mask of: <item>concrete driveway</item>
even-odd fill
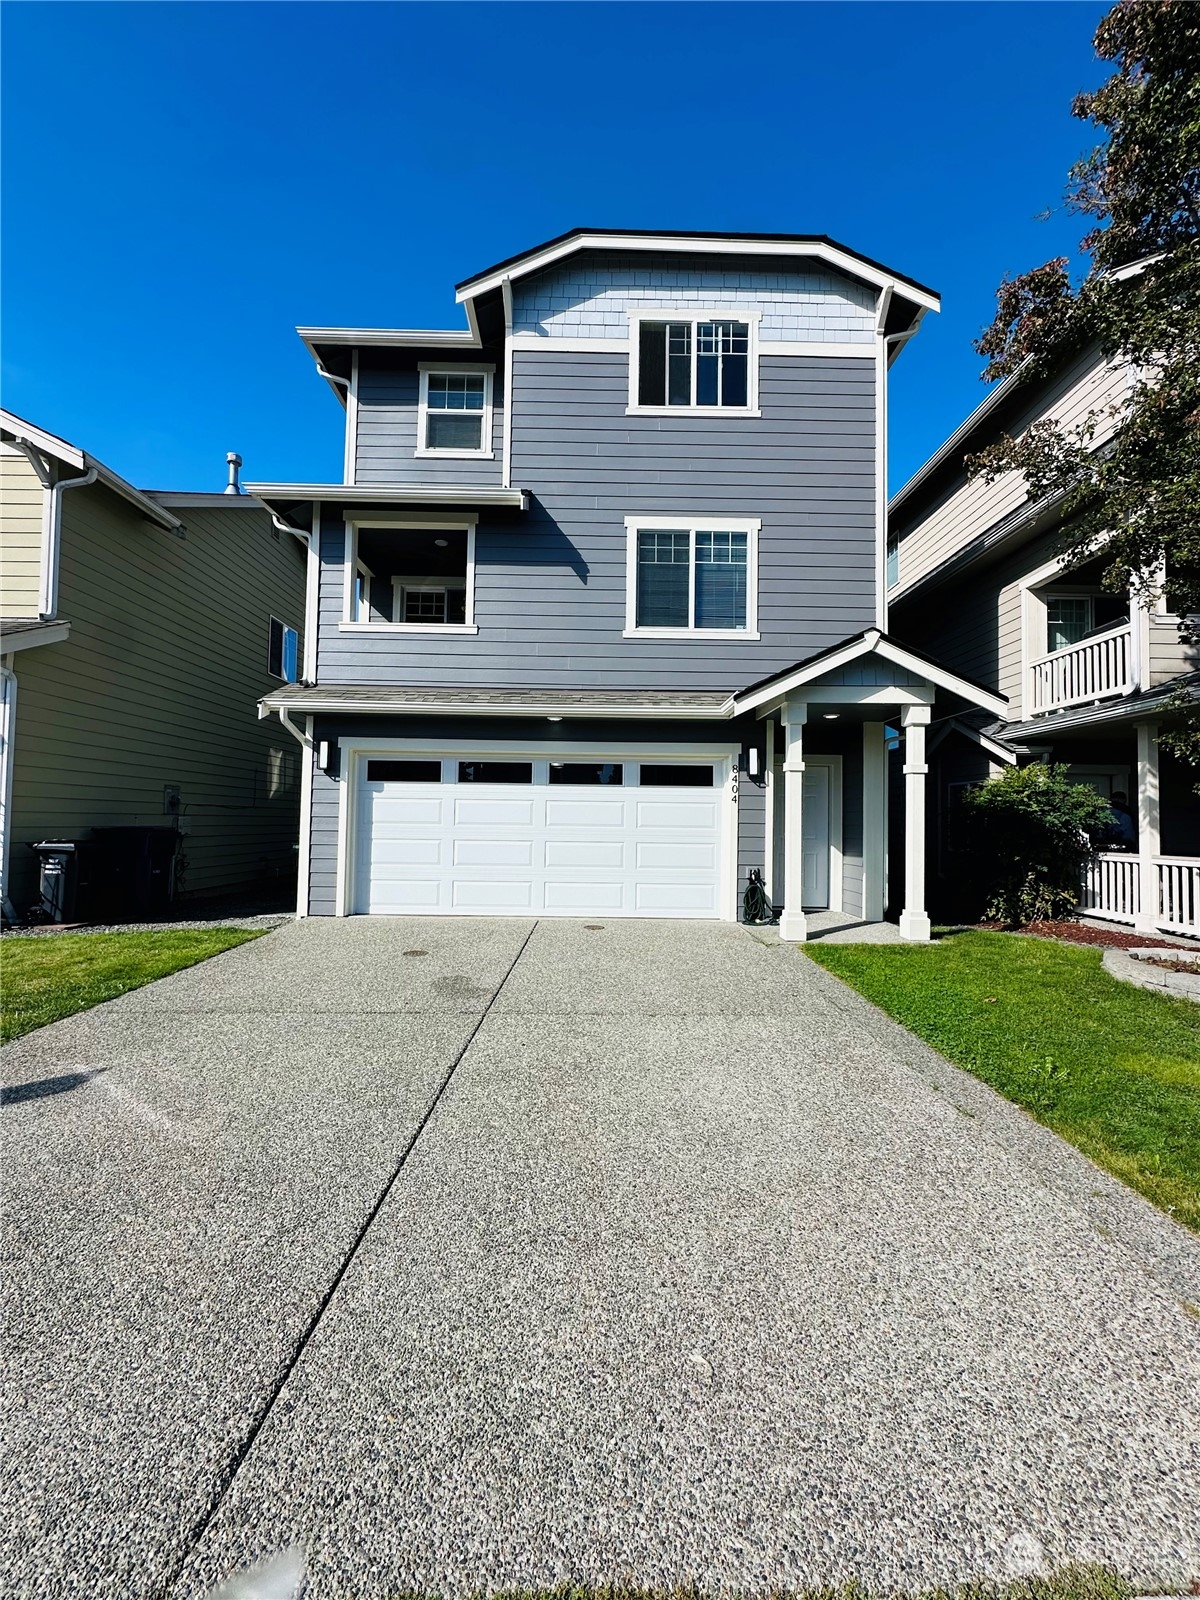
[[[1198,1242],[922,1046],[792,949],[728,924],[366,920],[300,923],[17,1043],[3,1055],[8,1319],[0,1586],[8,1596],[191,1597],[293,1539],[306,1551],[316,1600],[609,1578],[756,1590],[854,1577],[869,1585],[917,1585],[1018,1570],[1031,1558],[1097,1560],[1166,1580],[1200,1570],[1200,1338]]]

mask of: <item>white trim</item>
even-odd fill
[[[805,769],[822,766],[830,769],[828,845],[829,851],[828,874],[828,905],[824,907],[810,907],[813,911],[823,909],[840,913],[844,907],[843,804],[843,758],[841,754],[810,753],[805,754]],[[801,850],[801,873],[802,877],[803,854]]]
[[[1137,772],[1136,789],[1138,861],[1142,888],[1139,909],[1134,925],[1139,931],[1153,933],[1159,924],[1160,900],[1160,884],[1156,860],[1161,855],[1160,760],[1157,723],[1148,722],[1136,724]]]
[[[858,343],[853,342],[812,340],[806,341],[790,341],[759,338],[759,356],[779,355],[778,356],[874,360],[875,339],[868,339]]]
[[[300,820],[297,863],[297,899],[296,915],[299,920],[308,916],[310,907],[310,877],[312,822],[312,802],[314,751],[313,744],[313,716],[305,718],[305,736],[301,746]]]
[[[479,347],[479,339],[469,330],[435,330],[297,326],[295,331],[306,345],[327,344],[354,346],[422,346]]]
[[[496,486],[444,485],[370,485],[260,483],[246,486],[248,493],[260,500],[306,501],[319,498],[333,504],[418,506],[506,507],[528,509],[528,492],[522,489]],[[438,457],[446,453],[434,452]]]
[[[725,418],[760,417],[758,373],[760,308],[712,310],[692,307],[658,307],[639,305],[629,309],[628,362],[629,385],[626,415],[667,416],[711,416]],[[691,392],[694,397],[697,390],[698,341],[695,333],[696,325],[706,321],[734,321],[746,323],[748,328],[747,368],[747,402],[745,406],[701,406],[693,402],[686,406],[650,406],[640,404],[638,398],[640,383],[640,328],[643,321],[668,322],[688,322],[692,325]]]
[[[784,760],[784,861],[783,910],[780,920],[780,940],[803,942],[807,939],[807,919],[803,910],[803,853],[802,849],[804,746],[804,730],[807,719],[807,705],[801,701],[788,701],[780,710],[785,739]]]
[[[976,743],[987,753],[995,757],[998,762],[1009,765],[1018,765],[1019,757],[1014,750],[967,723],[955,718],[947,725]]]
[[[629,349],[628,337],[590,337],[522,332],[512,334],[509,340],[510,348],[517,351],[596,353],[608,353],[626,355]]]
[[[8,897],[9,867],[11,840],[12,796],[18,691],[18,681],[7,655],[0,662],[0,906],[5,914],[9,913]]]
[[[442,459],[494,459],[495,454],[492,434],[494,363],[423,363],[418,363],[419,384],[416,457]],[[428,383],[431,376],[456,376],[465,374],[483,375],[484,391],[482,412],[466,411],[445,414],[480,417],[480,447],[476,449],[446,449],[428,446],[426,442],[428,414]]]
[[[258,701],[260,717],[282,710],[319,714],[353,714],[367,716],[430,715],[451,715],[535,718],[546,717],[678,721],[683,720],[728,721],[733,714],[731,697],[713,707],[698,707],[689,704],[673,705],[668,701],[651,706],[633,706],[577,703],[550,698],[538,703],[496,703],[486,700],[445,702],[437,699],[367,703],[355,700],[307,700],[294,695],[281,702],[269,695]],[[393,632],[393,625],[380,625],[384,631]],[[430,689],[429,694],[436,697],[437,689]]]
[[[875,537],[876,553],[875,572],[876,594],[875,614],[876,626],[883,631],[887,630],[889,613],[887,576],[888,538],[887,481],[888,461],[888,348],[884,328],[892,293],[890,285],[881,291],[877,317],[875,374]]]
[[[625,516],[626,542],[626,616],[622,637],[627,639],[692,640],[718,639],[756,641],[761,637],[758,630],[759,542],[761,519],[700,515],[689,513],[675,517],[658,515]],[[637,534],[639,530],[665,530],[689,533],[689,626],[680,628],[639,627],[637,623]],[[697,531],[740,533],[747,535],[747,587],[745,627],[736,629],[699,629],[693,625],[695,598],[695,541]]]
[[[343,599],[339,631],[434,634],[443,633],[462,634],[479,632],[474,617],[476,566],[476,515],[399,516],[388,518],[348,518],[344,520]],[[361,565],[358,560],[358,531],[363,528],[376,528],[398,531],[445,531],[462,532],[466,534],[465,621],[461,624],[410,624],[394,622],[359,622],[354,619],[354,575]]]
[[[655,234],[576,234],[468,281],[455,292],[458,303],[472,300],[497,287],[504,278],[520,278],[536,273],[564,257],[588,250],[628,253],[638,251],[664,253],[812,258],[825,261],[849,276],[880,287],[890,283],[901,297],[922,308],[939,311],[941,298],[880,267],[871,264],[830,243],[818,239],[804,240],[777,238],[678,236]]]
[[[29,648],[66,642],[70,633],[70,623],[66,621],[45,622],[36,629],[25,630],[15,634],[4,633],[0,641],[0,650],[6,656]]]
[[[1001,718],[1007,715],[1007,699],[982,689],[882,638],[879,630],[871,629],[859,638],[755,689],[734,697],[734,714],[738,715],[757,707],[781,701],[797,688],[810,683],[864,655],[875,654],[923,678],[929,683],[948,690]]]
[[[346,484],[355,484],[357,476],[358,410],[359,360],[358,349],[352,353],[351,374],[346,391],[346,431],[344,457],[344,480]]]
[[[930,921],[926,909],[926,792],[928,769],[926,753],[926,732],[932,716],[928,707],[909,706],[902,709],[901,720],[904,732],[903,755],[904,784],[905,884],[903,908],[898,922],[902,938],[916,942],[929,942],[931,935]]]
[[[39,428],[13,413],[0,408],[0,426],[13,434],[17,438],[24,439],[42,453],[53,457],[78,471],[84,469],[86,458],[84,452],[61,438]]]
[[[741,742],[696,745],[625,743],[609,746],[593,741],[558,741],[477,740],[348,736],[338,739],[340,788],[337,839],[335,916],[351,916],[350,903],[356,889],[353,870],[358,789],[362,764],[372,755],[404,752],[455,761],[465,756],[521,756],[533,761],[547,760],[553,755],[578,755],[622,761],[685,764],[710,761],[717,766],[712,793],[724,795],[723,820],[720,828],[722,920],[737,922],[738,835],[737,776]]]
[[[823,704],[874,706],[891,706],[913,704],[928,705],[934,702],[935,692],[928,684],[916,688],[892,683],[883,685],[825,684],[817,682],[805,685],[805,696],[809,704]]]
[[[506,487],[511,486],[514,345],[512,333],[513,323],[513,302],[510,282],[506,278],[502,285],[502,300],[505,334],[504,361],[504,390],[502,398],[502,484]],[[474,302],[468,302],[468,313],[474,318]]]

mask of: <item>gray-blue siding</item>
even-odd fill
[[[759,418],[628,416],[627,358],[622,354],[547,351],[514,354],[511,481],[534,496],[530,512],[501,518],[482,513],[476,533],[476,635],[366,634],[340,628],[343,598],[343,529],[341,508],[326,506],[323,525],[318,673],[322,683],[571,687],[730,688],[745,685],[870,626],[875,620],[875,364],[870,358],[761,357]],[[758,583],[760,640],[625,639],[627,514],[761,518]],[[377,459],[381,478],[413,482],[422,459],[385,452]]]
[[[440,458],[416,455],[420,379],[418,371],[360,371],[357,390],[358,416],[355,452],[355,482],[364,484],[401,482],[431,484],[500,485],[502,477],[503,418],[502,363],[498,360],[493,378],[492,458]],[[447,369],[455,365],[453,360],[446,361]]]

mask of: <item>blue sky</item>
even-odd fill
[[[250,479],[340,481],[342,412],[293,332],[296,324],[459,327],[454,282],[572,226],[823,232],[942,291],[944,304],[892,370],[891,484],[894,491],[985,393],[971,341],[990,317],[999,278],[1074,249],[1081,226],[1058,206],[1067,165],[1090,144],[1090,129],[1068,115],[1072,94],[1106,76],[1090,45],[1103,5],[1076,3],[567,3],[47,3],[13,0],[4,6],[4,405],[82,446],[142,487],[220,488],[226,449],[240,450]]]

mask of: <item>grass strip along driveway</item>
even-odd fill
[[[260,936],[261,930],[215,928],[199,930],[165,930],[85,934],[45,934],[28,937],[6,937],[0,945],[0,981],[3,997],[0,1043],[9,1041],[49,1023],[91,1007]]]
[[[808,945],[807,953],[945,1056],[1014,1101],[1102,1167],[1195,1230],[1200,1231],[1200,1008],[1190,1001],[1159,996],[1118,981],[1102,971],[1102,951],[1002,933],[968,931],[943,935],[929,946]]]

